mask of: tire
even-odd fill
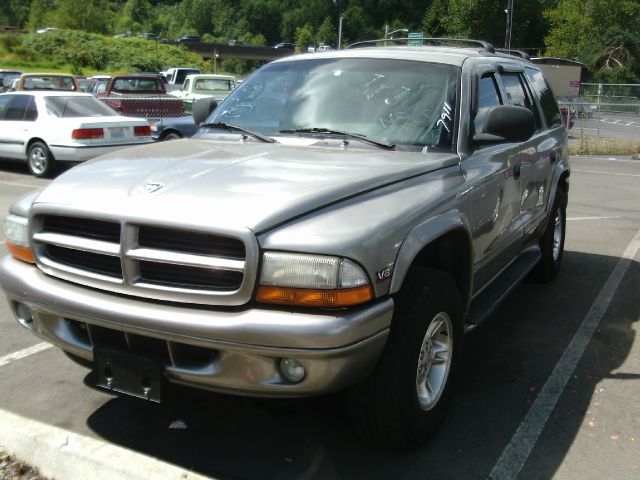
[[[162,136],[161,141],[169,141],[178,140],[182,138],[182,137],[179,133],[175,132],[168,132]]]
[[[31,144],[28,150],[27,157],[27,162],[29,170],[34,176],[44,178],[52,176],[55,170],[55,160],[53,156],[45,143],[40,141],[36,141]]]
[[[420,443],[436,430],[443,418],[458,372],[461,359],[463,332],[463,311],[459,293],[451,277],[439,271],[425,268],[412,268],[398,297],[389,337],[375,370],[367,380],[349,390],[349,409],[352,422],[361,435],[381,444],[397,448],[404,448]]]
[[[566,195],[559,184],[546,227],[540,239],[539,243],[541,251],[541,258],[531,274],[532,280],[540,282],[547,282],[552,280],[558,273],[561,267],[563,257],[566,228],[566,210],[567,200]]]

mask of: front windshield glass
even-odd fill
[[[267,65],[239,85],[211,115],[207,123],[226,123],[271,136],[286,134],[286,130],[312,129],[333,130],[363,135],[371,139],[399,145],[419,147],[432,146],[452,149],[455,120],[458,68],[448,65],[400,60],[363,58],[333,59],[329,58],[276,63]],[[304,132],[288,132],[304,136]]]

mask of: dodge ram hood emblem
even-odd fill
[[[150,194],[158,191],[163,188],[164,188],[164,184],[155,182],[149,182],[144,185],[143,188],[145,192]]]

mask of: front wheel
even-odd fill
[[[451,394],[461,358],[463,331],[463,312],[459,293],[452,278],[448,275],[436,270],[416,267],[409,272],[402,290],[398,297],[392,327],[384,350],[373,374],[363,383],[351,389],[349,393],[349,404],[352,421],[362,435],[379,443],[398,448],[404,448],[422,441],[435,431],[442,420]]]
[[[48,177],[52,175],[55,169],[55,160],[47,146],[44,142],[36,141],[30,145],[27,155],[27,162],[30,172],[37,177]]]

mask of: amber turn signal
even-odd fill
[[[8,251],[14,258],[30,263],[35,263],[35,261],[31,248],[19,246],[9,242],[5,241]]]
[[[293,288],[270,286],[260,286],[255,297],[258,302],[292,306],[335,308],[340,308],[352,306],[364,303],[372,299],[373,295],[372,288],[368,285],[346,289],[334,289],[330,290],[318,289],[309,289]]]

